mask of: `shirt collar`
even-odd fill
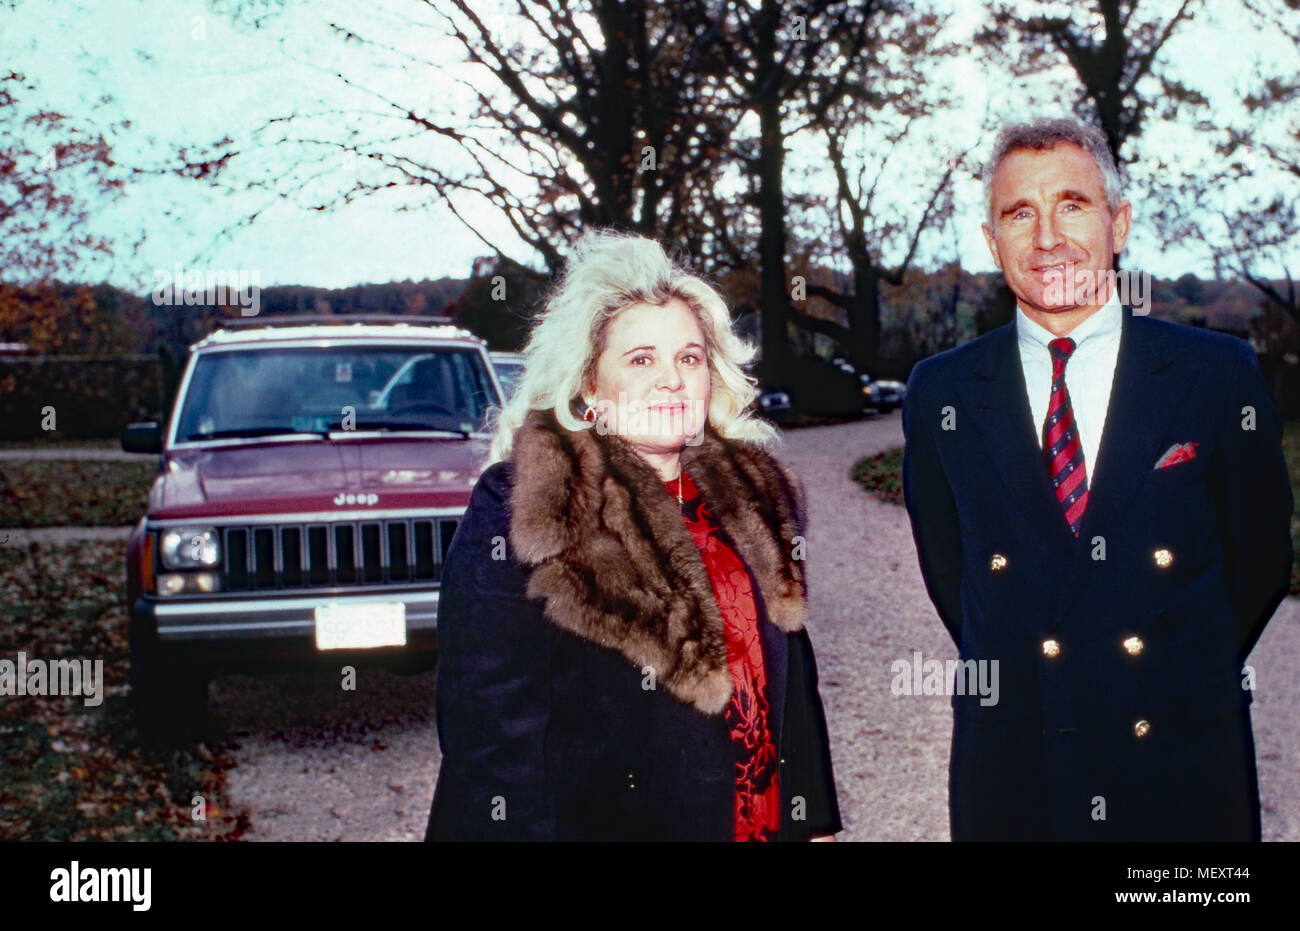
[[[1102,307],[1077,326],[1068,335],[1075,343],[1075,352],[1082,350],[1089,352],[1095,347],[1099,347],[1113,338],[1118,338],[1122,327],[1123,310],[1117,295],[1113,287],[1110,297]],[[1023,349],[1039,350],[1047,354],[1049,343],[1057,338],[1054,334],[1029,318],[1020,307],[1017,301],[1016,316],[1016,325],[1019,343]]]

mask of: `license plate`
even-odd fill
[[[371,648],[406,645],[405,605],[400,602],[354,605],[332,604],[316,606],[315,611],[315,642],[318,650]]]

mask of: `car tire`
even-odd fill
[[[130,649],[130,672],[131,702],[137,727],[143,742],[154,745],[171,745],[202,738],[206,732],[208,703],[208,676],[196,668],[168,662],[152,644],[133,639]]]

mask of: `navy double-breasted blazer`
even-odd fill
[[[925,585],[963,660],[999,662],[999,702],[983,706],[979,695],[956,695],[950,775],[950,813],[953,839],[1231,840],[1259,838],[1259,805],[1249,707],[1253,683],[1242,664],[1290,584],[1292,494],[1280,446],[1280,419],[1251,347],[1237,338],[1135,315],[1125,306],[1117,365],[1087,510],[1077,539],[1066,525],[1037,442],[1019,357],[1015,323],[919,363],[910,377],[904,410],[904,490]],[[1195,458],[1156,470],[1162,452],[1179,443],[1196,443]]]

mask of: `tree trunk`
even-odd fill
[[[881,329],[880,314],[880,286],[879,277],[868,256],[858,256],[853,263],[854,290],[849,311],[850,344],[847,348],[850,360],[859,370],[874,375],[878,368]]]
[[[761,269],[760,294],[762,376],[771,381],[788,369],[789,343],[787,323],[790,311],[785,268],[786,238],[783,183],[784,145],[781,114],[782,77],[777,59],[777,30],[779,23],[779,6],[768,0],[764,5],[761,33],[757,45],[760,135],[760,149],[758,157],[760,234],[759,255]]]

